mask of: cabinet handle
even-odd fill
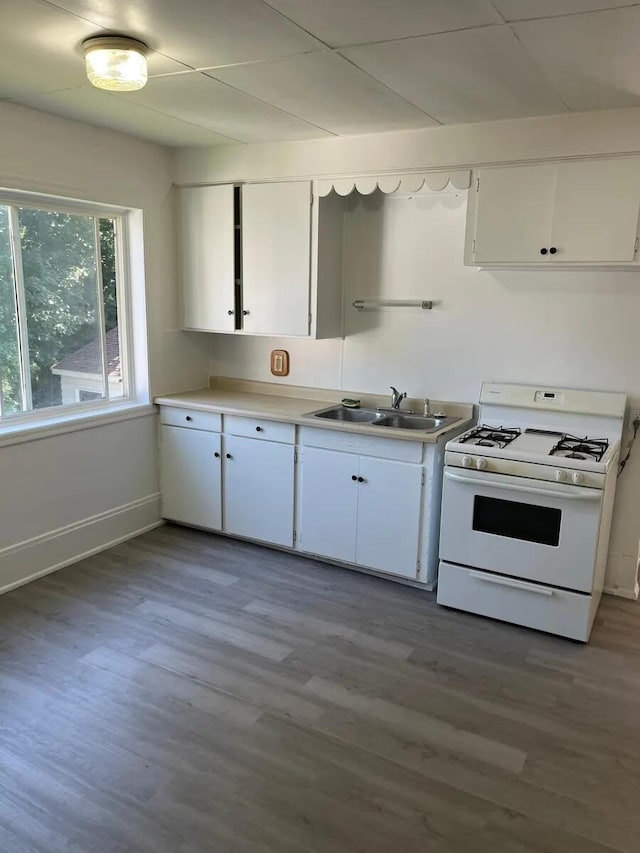
[[[192,417],[190,416],[186,416],[185,420],[188,422],[190,422],[192,421]]]
[[[228,312],[227,312],[229,316],[233,316],[235,313],[235,311],[233,310],[228,310]]]
[[[231,460],[233,458],[231,454],[227,453],[225,454],[227,459]]]
[[[218,452],[214,452],[214,456],[216,459],[220,458],[220,453]]]
[[[544,247],[540,249],[540,254],[542,255],[546,255],[548,251],[547,248]]]
[[[557,248],[556,247],[552,247],[549,249],[549,253],[552,255],[556,254],[557,250]]]
[[[261,426],[256,426],[256,432],[260,432],[264,430],[263,429]]]
[[[242,313],[243,316],[245,316],[249,315],[250,312],[247,310],[243,310]]]
[[[366,482],[364,478],[361,476],[358,477],[358,482],[361,483],[362,483]]]
[[[356,480],[358,479],[356,475],[352,475],[351,479],[354,481],[358,481]]]

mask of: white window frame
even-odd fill
[[[17,216],[16,208],[23,207],[96,217],[96,240],[98,240],[98,218],[114,219],[116,268],[116,284],[119,344],[122,376],[123,395],[112,400],[106,399],[64,404],[0,416],[0,444],[3,435],[17,430],[73,422],[91,415],[107,416],[133,407],[146,406],[149,402],[149,385],[146,331],[146,310],[144,268],[144,251],[141,210],[30,192],[0,189],[0,206],[8,207],[10,216]],[[18,326],[26,323],[24,280],[22,276],[20,247],[13,247],[15,286],[18,297]],[[25,330],[21,329],[20,351],[22,361],[23,382],[29,383],[28,340],[23,344]],[[101,297],[99,309],[101,337],[103,353],[103,372],[107,371],[105,357],[105,333],[103,321],[104,302]],[[96,257],[98,277],[102,297],[101,266],[98,241]],[[108,377],[105,377],[105,387],[108,394]],[[14,222],[13,235],[18,234]],[[133,335],[134,322],[136,330],[135,341]]]

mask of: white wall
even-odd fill
[[[211,335],[211,374],[269,381],[268,353],[277,346],[291,353],[290,384],[384,393],[392,383],[411,395],[474,402],[484,379],[621,390],[640,402],[640,336],[636,328],[640,314],[640,274],[631,272],[486,272],[462,265],[466,200],[464,192],[386,200],[384,217],[379,212],[380,198],[363,199],[346,217],[345,303],[369,295],[436,299],[441,303],[431,312],[392,310],[361,314],[347,307],[345,340],[317,341]],[[432,167],[640,150],[640,110],[466,126],[308,143],[183,150],[176,157],[177,182],[202,182],[408,170]],[[619,483],[606,585],[631,596],[636,592],[636,568],[640,527],[640,443]]]
[[[156,417],[146,417],[21,444],[0,447],[0,589],[140,529],[159,520]],[[207,375],[206,354],[198,337],[179,332],[171,191],[171,162],[168,150],[132,138],[5,103],[0,103],[0,187],[15,188],[143,209],[149,345],[152,394],[204,384]]]
[[[469,166],[493,163],[610,153],[640,152],[640,108],[524,119],[509,120],[303,142],[185,148],[177,151],[175,162],[176,183],[202,183],[220,181],[316,176],[352,175],[445,166]]]

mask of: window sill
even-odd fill
[[[60,414],[28,423],[24,421],[13,424],[0,426],[0,447],[44,439],[63,434],[77,431],[101,427],[110,424],[156,414],[158,410],[153,404],[127,403],[98,411]]]

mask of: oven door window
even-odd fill
[[[474,531],[557,547],[559,543],[562,511],[555,508],[476,495],[474,500],[473,523]]]

